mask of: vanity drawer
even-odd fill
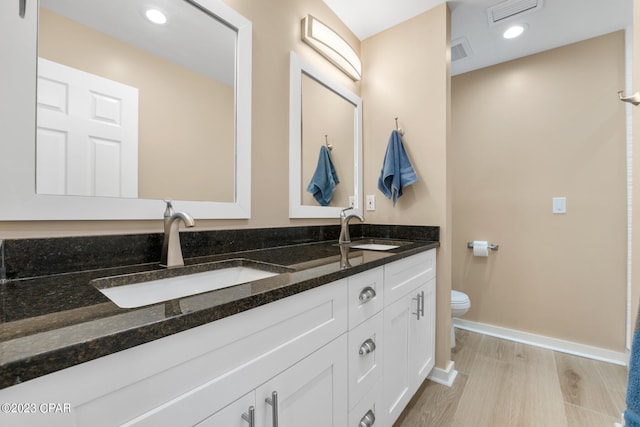
[[[383,295],[384,290],[383,281],[384,278],[383,267],[378,268],[355,275],[348,278],[348,293],[349,315],[349,329],[353,329],[361,323],[377,313],[382,309],[384,304]]]
[[[382,369],[383,341],[383,316],[381,312],[349,332],[348,349],[349,377],[349,407],[353,408],[364,396],[382,377]]]
[[[436,276],[436,249],[431,250],[417,254],[407,258],[388,264],[384,266],[384,279],[385,307],[396,301],[409,292]]]
[[[384,417],[382,400],[383,398],[382,385],[382,381],[378,381],[356,405],[349,411],[348,427],[360,427],[368,424],[361,424],[361,422],[367,422],[366,419],[371,420],[371,415],[373,415],[374,422],[368,425],[377,426],[383,426],[382,422]]]

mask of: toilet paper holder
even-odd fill
[[[492,250],[496,251],[499,249],[499,245],[495,244],[489,244],[487,247]],[[468,242],[467,245],[467,247],[473,249],[474,247],[474,242]]]

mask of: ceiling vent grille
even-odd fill
[[[487,11],[489,23],[492,26],[502,23],[510,18],[524,14],[540,10],[543,6],[543,0],[509,0],[488,8]]]
[[[467,57],[471,55],[472,53],[469,43],[465,37],[461,37],[451,41],[451,61],[453,62]]]

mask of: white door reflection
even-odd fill
[[[138,90],[130,86],[51,61],[39,58],[38,70],[36,187],[39,194],[91,196],[138,197]]]

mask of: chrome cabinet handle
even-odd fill
[[[21,18],[25,18],[26,10],[26,0],[19,0],[19,15]]]
[[[249,427],[254,427],[255,425],[255,409],[253,405],[248,407],[248,411],[247,413],[243,413],[242,415],[242,419],[248,422]]]
[[[376,292],[375,291],[372,287],[368,286],[364,288],[360,291],[359,297],[359,301],[364,304],[364,303],[368,302],[376,296]]]
[[[370,427],[374,425],[375,423],[375,416],[372,410],[369,410],[360,421],[359,426],[360,427]]]
[[[421,314],[421,294],[419,293],[418,292],[417,297],[413,297],[412,300],[417,301],[417,308],[416,306],[417,311],[412,313],[412,314],[417,316],[417,320],[420,320]]]
[[[359,353],[361,355],[366,355],[376,350],[376,345],[373,339],[369,338],[360,346]]]
[[[272,393],[272,397],[268,398],[270,397],[265,398],[265,402],[270,405],[272,406],[272,427],[278,427],[278,396],[277,391],[273,391]]]
[[[424,318],[425,315],[424,310],[424,303],[425,299],[424,295],[424,291],[421,291],[420,297],[421,303],[421,314]]]

